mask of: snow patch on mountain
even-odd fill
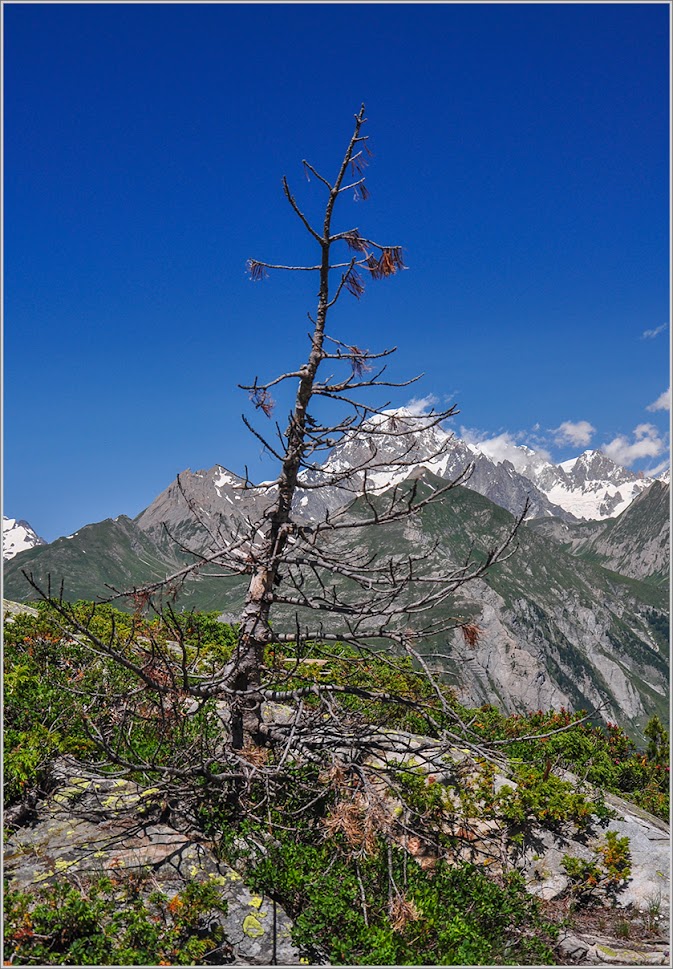
[[[221,489],[225,486],[232,488],[241,488],[243,485],[243,480],[218,464],[215,469],[215,475],[213,479],[213,483],[218,496],[222,497]],[[198,478],[203,476],[197,473]],[[231,502],[231,499],[227,498]]]
[[[635,473],[618,465],[602,452],[597,450],[587,450],[577,457],[557,466],[559,473],[556,481],[550,480],[547,488],[538,480],[538,486],[543,488],[552,502],[568,510],[578,518],[588,520],[600,520],[617,517],[631,504],[634,499],[651,485],[653,479]]]
[[[14,519],[3,515],[3,536],[2,540],[3,554],[3,561],[8,561],[22,551],[41,545],[47,544],[26,521]]]
[[[508,450],[508,457],[514,464],[518,472],[528,478],[547,498],[551,503],[578,519],[589,520],[601,520],[618,516],[651,484],[653,479],[636,474],[618,465],[602,452],[597,450],[586,450],[583,454],[559,464],[554,464],[525,446],[514,446]],[[476,447],[493,460],[498,462],[498,456],[488,441]]]
[[[600,520],[619,516],[654,480],[621,467],[601,451],[589,450],[570,460],[555,465],[545,451],[536,451],[524,445],[516,445],[507,433],[482,442],[461,440],[434,423],[433,414],[418,415],[403,408],[373,416],[357,434],[346,435],[322,468],[315,472],[325,480],[342,475],[350,468],[367,468],[366,473],[357,474],[358,487],[377,493],[401,482],[416,468],[422,467],[447,480],[457,477],[467,466],[473,466],[473,473],[465,484],[516,514],[520,511],[527,496],[530,500],[529,517],[562,517],[567,519]]]
[[[405,480],[413,470],[423,467],[441,477],[446,477],[455,457],[454,450],[455,439],[438,425],[433,415],[418,415],[405,407],[373,415],[361,428],[346,434],[323,465],[313,470],[312,475],[320,475],[327,482],[332,478],[337,485],[339,476],[358,469],[352,483],[357,483],[357,490],[373,494],[381,492]]]
[[[587,520],[600,520],[615,517],[622,513],[642,491],[652,482],[648,479],[642,479],[617,485],[598,480],[588,482],[580,488],[560,483],[546,492],[550,501],[570,512],[577,518]]]

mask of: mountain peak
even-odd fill
[[[635,473],[615,463],[610,457],[600,450],[588,449],[578,456],[556,466],[557,473],[554,480],[548,478],[546,491],[551,501],[572,512],[577,518],[599,520],[615,517],[625,510],[634,499],[652,483],[652,479]]]
[[[3,537],[2,541],[3,551],[3,561],[8,561],[20,552],[37,546],[47,544],[26,521],[14,519],[3,515]]]
[[[628,481],[637,479],[638,475],[626,468],[615,463],[607,454],[599,450],[587,450],[580,455],[575,464],[573,470],[575,475],[585,473],[587,478],[596,479],[604,479],[608,477],[615,480]]]

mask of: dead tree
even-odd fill
[[[379,280],[405,269],[400,245],[374,242],[355,227],[333,231],[335,203],[348,192],[366,200],[364,169],[370,153],[362,129],[366,121],[364,104],[355,118],[355,126],[335,179],[331,182],[305,160],[303,166],[320,184],[327,196],[322,226],[312,226],[283,178],[285,197],[317,247],[319,258],[313,266],[274,265],[252,258],[247,264],[252,277],[259,280],[273,270],[310,273],[318,276],[317,308],[311,320],[310,353],[298,370],[244,387],[257,407],[271,417],[273,387],[285,381],[298,381],[293,410],[283,434],[277,427],[277,444],[262,438],[265,447],[281,461],[273,503],[266,513],[267,523],[263,536],[251,549],[251,576],[241,620],[237,653],[229,676],[236,691],[242,694],[237,740],[260,742],[261,671],[264,649],[272,642],[290,638],[346,640],[360,645],[364,638],[389,640],[406,649],[428,630],[401,633],[399,619],[429,612],[447,598],[461,584],[478,575],[505,553],[512,536],[482,566],[465,568],[442,581],[418,573],[421,564],[411,556],[402,561],[377,563],[361,557],[348,561],[331,557],[321,538],[342,530],[372,526],[380,529],[399,518],[417,514],[424,505],[440,499],[468,475],[469,468],[460,477],[420,500],[416,486],[395,489],[378,509],[371,500],[377,469],[401,471],[412,466],[415,437],[419,429],[427,431],[457,412],[455,408],[427,416],[397,418],[359,400],[362,392],[377,386],[406,387],[416,379],[399,384],[384,379],[385,366],[374,374],[374,363],[394,352],[393,348],[374,353],[330,336],[326,329],[329,313],[345,291],[358,298],[363,294],[366,279]],[[339,488],[351,497],[362,496],[371,513],[367,520],[354,523],[343,510],[312,524],[300,523],[293,511],[297,496],[308,490]],[[339,469],[316,465],[316,457],[336,444],[363,439],[370,445],[368,457],[353,466]],[[305,627],[296,619],[292,632],[273,633],[269,620],[274,605],[327,614],[331,623]],[[345,405],[347,413],[334,423],[319,422],[308,411],[313,402],[327,400]],[[336,593],[331,578],[336,575],[348,580],[354,593],[347,601]],[[347,365],[346,376],[319,378],[326,365]],[[393,455],[380,452],[379,440],[398,444]],[[347,261],[334,260],[333,253],[339,246],[352,253]],[[307,592],[306,573],[316,577],[317,586]],[[283,592],[278,586],[282,571]]]
[[[147,603],[167,589],[176,590],[189,576],[215,569],[221,575],[248,579],[235,651],[228,661],[204,675],[184,648],[180,622],[170,610],[176,638],[171,648],[155,641],[148,645],[149,660],[140,661],[112,639],[100,639],[57,597],[45,594],[82,641],[116,661],[136,677],[140,687],[154,692],[163,713],[178,709],[171,696],[200,705],[216,699],[230,710],[229,773],[201,766],[202,775],[212,782],[244,774],[251,767],[244,755],[280,740],[289,749],[314,750],[343,745],[345,735],[359,749],[380,749],[380,736],[365,726],[349,724],[329,704],[350,687],[311,682],[299,686],[286,670],[269,671],[263,660],[268,646],[315,641],[349,643],[366,656],[386,643],[411,657],[419,674],[438,684],[432,665],[419,647],[426,639],[461,625],[468,641],[477,634],[474,626],[459,617],[438,618],[437,610],[465,584],[477,578],[513,551],[516,531],[526,512],[480,561],[471,558],[443,572],[430,565],[434,548],[381,559],[368,550],[345,555],[333,546],[342,536],[385,528],[418,515],[428,506],[447,499],[451,490],[468,479],[471,468],[438,487],[430,487],[410,471],[418,466],[417,439],[424,434],[423,463],[432,467],[450,446],[445,435],[434,435],[435,429],[458,411],[454,408],[419,415],[366,403],[362,396],[373,388],[405,388],[419,378],[398,382],[387,379],[385,360],[396,348],[371,351],[327,332],[330,311],[347,293],[359,300],[367,282],[385,279],[405,269],[400,245],[372,241],[356,227],[334,229],[336,204],[348,195],[367,199],[364,172],[368,156],[364,104],[355,117],[355,126],[334,180],[326,178],[307,161],[302,164],[326,196],[322,225],[312,225],[283,178],[285,198],[315,245],[317,257],[312,265],[277,265],[255,259],[247,261],[251,278],[258,281],[276,270],[310,275],[318,280],[317,306],[310,315],[309,353],[297,370],[242,386],[256,407],[271,420],[274,414],[273,387],[296,381],[294,402],[285,430],[276,422],[274,435],[267,437],[243,420],[279,463],[277,478],[263,486],[245,485],[264,507],[262,517],[244,519],[232,530],[199,519],[208,536],[208,549],[190,549],[195,560],[164,580],[139,589],[115,591]],[[297,711],[293,724],[280,730],[263,722],[263,703],[286,700]],[[92,723],[92,734],[120,767],[153,768],[110,744],[104,730]],[[436,693],[444,712],[452,717],[458,732],[447,735],[447,744],[470,743],[468,725],[461,722],[437,684]],[[311,520],[301,516],[301,497],[324,495],[323,512]],[[347,466],[323,459],[339,447],[359,447],[358,459]],[[326,705],[319,715],[303,710],[304,699],[318,695]],[[189,774],[188,766],[174,769],[173,778]],[[360,685],[351,691],[362,696],[368,691]],[[394,696],[385,698],[401,704],[407,700]],[[334,404],[340,413],[329,417]]]

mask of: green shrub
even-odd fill
[[[217,950],[228,957],[231,951],[222,928],[214,916],[226,912],[226,903],[215,885],[192,882],[172,898],[152,889],[148,875],[127,875],[113,878],[104,876],[76,886],[65,881],[30,892],[5,891],[4,964],[43,965],[194,965],[202,962]]]
[[[649,743],[646,751],[639,751],[635,744],[619,726],[609,722],[605,724],[575,723],[584,717],[583,711],[572,713],[566,709],[545,711],[541,710],[507,716],[489,704],[476,711],[463,711],[465,720],[473,719],[473,726],[486,742],[496,742],[514,761],[537,767],[544,771],[564,769],[579,775],[598,788],[622,795],[653,814],[666,820],[669,816],[669,786],[668,735],[656,715],[650,720],[644,731]],[[523,740],[527,735],[543,734],[539,739]]]
[[[593,860],[586,860],[565,854],[562,859],[562,865],[570,880],[570,892],[582,901],[594,900],[600,891],[612,896],[623,886],[631,871],[630,841],[628,837],[619,837],[615,831],[607,831],[603,841],[596,847]]]
[[[455,868],[439,860],[430,874],[406,858],[404,852],[380,840],[373,851],[358,858],[351,857],[343,840],[337,839],[311,845],[282,841],[257,865],[254,875],[256,888],[281,899],[295,920],[293,940],[315,958],[325,953],[332,963],[363,965],[463,965],[553,963],[554,927],[542,917],[539,902],[525,891],[523,879],[514,872],[496,881],[476,866],[465,864]]]

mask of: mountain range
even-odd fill
[[[472,470],[466,485],[516,515],[520,513],[527,498],[529,503],[528,518],[558,517],[567,521],[606,519],[620,514],[654,479],[621,467],[600,451],[587,450],[577,457],[561,464],[553,464],[545,456],[525,446],[508,445],[502,448],[489,441],[478,445],[461,440],[428,421],[426,428],[418,427],[419,418],[403,408],[372,418],[370,435],[346,434],[332,451],[327,461],[314,471],[315,478],[367,463],[369,451],[375,446],[375,457],[368,475],[373,488],[386,488],[403,479],[412,467],[420,465],[442,478],[450,480],[457,477],[469,466]],[[308,491],[302,500],[308,517],[318,516],[322,509]],[[329,500],[333,506],[343,504],[347,497],[347,492]],[[391,462],[404,458],[404,467],[390,468]],[[363,476],[356,476],[355,484],[360,486]],[[309,470],[305,480],[313,480]]]
[[[368,474],[372,484],[380,490],[401,480],[418,464],[447,480],[456,477],[468,466],[473,469],[465,485],[517,515],[528,498],[529,518],[554,517],[570,522],[585,520],[598,521],[617,516],[640,494],[650,486],[654,479],[619,466],[599,450],[587,450],[577,457],[559,464],[552,463],[539,453],[525,446],[508,446],[504,457],[492,443],[470,444],[435,426],[411,432],[410,412],[402,408],[381,417],[383,432],[377,442],[377,466]],[[239,500],[242,480],[219,464],[207,471],[184,471],[180,478],[212,508]],[[345,435],[324,464],[314,471],[304,471],[304,481],[309,483],[324,472],[338,473],[361,462],[368,449],[366,437]],[[20,552],[46,543],[27,522],[3,516],[3,560],[11,559]],[[309,519],[345,504],[354,496],[354,489],[343,483],[333,487],[328,495],[307,491],[299,497],[297,511]],[[173,483],[137,518],[148,524],[165,515],[175,520],[175,513],[169,510],[177,489]],[[407,469],[386,467],[386,458],[392,459],[407,451]],[[386,435],[386,421],[395,423],[395,435]],[[658,479],[670,484],[670,470]],[[409,422],[408,440],[404,433],[404,420]]]
[[[307,470],[296,499],[295,514],[311,521],[342,507],[357,515],[356,487],[367,489],[370,501],[384,500],[387,489],[407,486],[413,477],[421,489],[446,484],[470,467],[470,475],[443,499],[409,520],[379,529],[355,529],[339,534],[334,550],[345,556],[362,551],[377,558],[425,549],[436,575],[470,554],[482,554],[511,527],[529,499],[528,517],[519,532],[517,554],[461,590],[443,609],[468,618],[480,628],[477,642],[469,645],[458,630],[426,645],[441,657],[444,669],[465,702],[495,702],[508,711],[555,706],[590,709],[602,706],[604,717],[619,721],[637,737],[653,712],[667,718],[668,668],[669,486],[667,476],[658,481],[633,474],[597,451],[589,451],[557,466],[527,448],[511,449],[502,461],[434,426],[406,438],[406,414],[398,412],[380,419],[373,443],[362,435],[343,438],[322,466]],[[36,598],[21,571],[31,572],[43,588],[48,580],[69,599],[108,597],[111,588],[126,589],[163,578],[194,558],[187,549],[202,552],[260,518],[274,496],[274,484],[254,487],[218,464],[209,470],[186,471],[133,520],[123,516],[85,526],[73,535],[16,552],[5,565],[5,596],[22,602]],[[230,621],[237,619],[245,589],[244,579],[218,578],[211,568],[187,581],[179,595],[179,607],[217,610]],[[360,467],[354,483],[342,478],[345,469]],[[323,490],[309,487],[319,479],[333,482]],[[394,434],[385,424],[394,420]]]

